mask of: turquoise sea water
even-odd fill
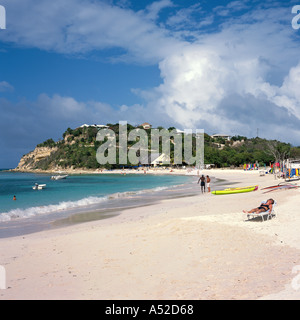
[[[182,176],[130,174],[124,175],[111,174],[85,175],[72,175],[63,180],[54,181],[50,179],[51,175],[26,173],[19,173],[0,171],[0,225],[10,221],[18,221],[41,216],[51,216],[51,214],[63,211],[78,210],[83,211],[89,208],[99,209],[104,208],[115,199],[115,202],[119,201],[118,206],[121,207],[120,199],[123,201],[135,194],[141,194],[150,190],[158,193],[166,188],[185,183],[190,179],[190,177]],[[35,183],[48,185],[42,190],[33,190],[32,187]],[[14,194],[18,200],[13,201]]]

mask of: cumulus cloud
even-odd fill
[[[198,40],[185,47],[180,51],[168,56],[159,63],[163,83],[150,93],[142,92],[142,96],[150,98],[149,106],[158,109],[164,109],[170,118],[174,120],[179,125],[186,127],[201,127],[212,133],[222,131],[232,134],[244,134],[248,136],[254,136],[258,127],[262,136],[298,143],[300,123],[299,86],[300,77],[299,56],[300,43],[295,42],[294,33],[291,27],[287,8],[268,8],[256,10],[230,20],[223,24],[221,31],[198,36]],[[241,3],[235,2],[235,8],[242,9]]]
[[[152,3],[143,11],[135,12],[130,9],[117,6],[104,1],[58,0],[49,1],[45,0],[36,1],[32,0],[3,0],[5,6],[10,14],[6,32],[0,34],[0,40],[12,42],[22,46],[35,47],[45,50],[68,54],[86,53],[90,51],[114,48],[119,48],[123,50],[127,60],[133,59],[142,63],[152,63],[160,60],[173,50],[177,49],[182,43],[171,37],[166,29],[157,26],[152,20],[156,18],[160,10],[173,4],[168,0],[164,0]]]
[[[24,109],[16,123],[18,130],[37,132],[40,128],[46,138],[51,136],[55,129],[60,133],[68,126],[77,126],[83,123],[103,123],[127,120],[135,125],[145,121],[165,125],[175,125],[182,128],[204,128],[209,134],[221,131],[225,133],[252,136],[260,129],[260,134],[266,137],[286,140],[296,144],[300,136],[300,111],[299,98],[300,72],[299,57],[300,41],[295,41],[295,31],[291,27],[290,8],[277,6],[272,9],[271,2],[262,7],[256,7],[249,10],[250,1],[234,1],[225,6],[217,8],[207,15],[199,5],[175,11],[164,23],[157,24],[157,19],[162,9],[173,8],[171,0],[163,0],[152,3],[144,10],[135,12],[127,6],[116,6],[111,2],[68,0],[39,1],[27,0],[2,0],[10,13],[10,20],[14,22],[0,36],[3,41],[14,42],[21,46],[35,47],[60,53],[74,54],[113,48],[121,48],[122,56],[118,58],[128,62],[157,64],[160,70],[161,85],[146,91],[137,88],[133,91],[144,98],[144,105],[137,104],[129,106],[125,103],[119,108],[113,108],[108,104],[98,101],[78,101],[73,97],[42,94],[35,101],[19,102],[16,107]],[[7,130],[11,130],[7,124],[12,122],[14,105],[5,100],[1,106],[6,112],[6,121],[2,117],[1,122]],[[205,32],[204,26],[212,25],[220,16],[227,18],[212,32]],[[188,17],[202,17],[197,26],[193,23],[187,23]],[[36,119],[44,119],[46,114],[48,118],[37,123]],[[193,37],[191,41],[186,40],[187,36]],[[229,16],[229,11],[237,13]],[[50,128],[49,123],[53,123],[54,128]],[[41,139],[35,137],[37,144]],[[22,124],[21,115],[25,117]],[[30,142],[35,138],[33,133]]]
[[[269,99],[279,106],[286,108],[289,112],[289,113],[294,115],[300,119],[300,89],[299,91],[300,85],[300,62],[296,67],[292,67],[288,75],[284,80],[282,87],[273,87],[269,95]]]
[[[125,105],[115,108],[106,103],[95,101],[78,101],[72,97],[63,96],[56,94],[52,96],[45,94],[41,94],[35,101],[23,100],[16,103],[13,103],[6,99],[0,97],[0,112],[2,116],[0,118],[0,144],[2,147],[25,148],[33,148],[39,143],[51,137],[58,140],[67,127],[75,128],[85,123],[94,124],[116,123],[120,121],[127,121],[132,124],[138,125],[147,120],[154,120],[155,116],[151,112],[151,110],[145,108],[141,105],[136,104],[129,106]],[[162,121],[164,116],[162,115]]]

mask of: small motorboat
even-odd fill
[[[67,175],[57,175],[55,176],[51,176],[51,180],[58,180],[65,179],[69,176]]]
[[[37,184],[37,183],[32,187],[34,191],[35,190],[41,190],[46,188],[46,184]]]

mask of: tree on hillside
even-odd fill
[[[274,157],[275,162],[278,162],[286,160],[289,157],[291,149],[291,145],[289,144],[280,142],[276,140],[271,140],[266,142],[266,151]]]

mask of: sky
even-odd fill
[[[16,167],[21,156],[34,149],[36,145],[50,138],[58,140],[68,127],[75,128],[83,124],[104,124],[125,121],[136,126],[147,121],[154,126],[175,127],[179,129],[202,129],[210,135],[218,133],[254,137],[258,134],[261,138],[274,139],[300,146],[300,29],[293,28],[291,19],[298,19],[292,8],[300,4],[300,0],[286,1],[251,1],[245,0],[229,1],[159,0],[155,1],[133,0],[0,0],[0,4],[6,10],[6,29],[0,29],[0,168]]]

